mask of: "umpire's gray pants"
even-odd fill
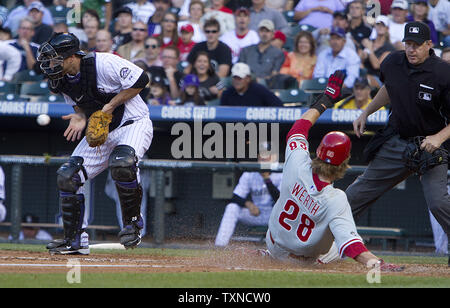
[[[368,166],[364,173],[357,178],[347,189],[346,192],[355,220],[360,217],[362,213],[380,197],[386,192],[414,173],[405,167],[402,157],[403,152],[408,142],[395,135],[383,145]],[[447,188],[447,177],[448,165],[444,164],[435,167],[426,172],[420,179],[424,194],[425,199],[430,210],[445,232],[449,237],[450,211],[450,198]]]

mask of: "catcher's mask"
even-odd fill
[[[428,170],[429,170],[438,165],[444,164],[448,164],[448,151],[441,147],[441,148],[436,149],[432,154],[420,148],[422,143],[425,138],[424,136],[411,137],[403,153],[403,159],[406,167],[420,176],[424,174]]]
[[[78,38],[71,33],[54,33],[51,38],[40,46],[39,51],[39,55],[37,59],[44,74],[46,76],[50,79],[52,86],[56,87],[57,83],[64,77],[63,69],[63,63],[65,59],[74,54],[81,56],[85,56],[84,52],[80,50],[80,44]]]

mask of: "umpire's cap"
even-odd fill
[[[409,41],[413,41],[421,45],[426,41],[431,40],[430,29],[427,24],[426,24],[422,22],[410,22],[405,25],[403,42]]]

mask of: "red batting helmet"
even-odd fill
[[[349,137],[345,133],[337,131],[332,131],[325,135],[316,151],[317,157],[323,161],[332,165],[338,166],[349,157],[351,149],[351,142]]]

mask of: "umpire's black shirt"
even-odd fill
[[[420,65],[414,66],[408,62],[405,51],[396,51],[389,54],[381,65],[381,79],[387,89],[391,104],[391,114],[389,118],[389,124],[404,138],[416,136],[423,136],[434,135],[447,126],[447,120],[450,119],[450,65],[435,55],[431,48],[429,57]]]

